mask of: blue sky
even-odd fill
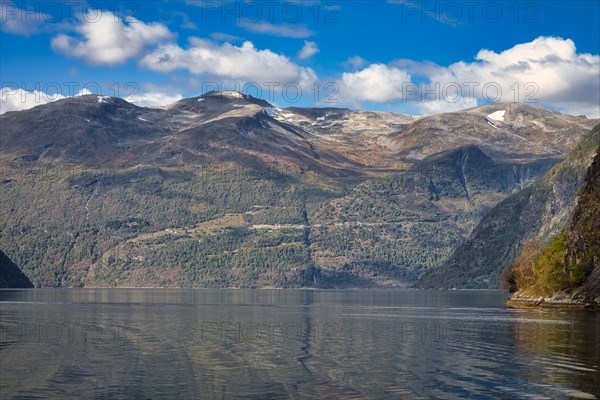
[[[0,9],[0,65],[3,111],[28,107],[87,89],[105,95],[119,95],[142,105],[162,105],[215,88],[240,89],[267,99],[281,106],[341,106],[419,114],[454,110],[499,101],[519,101],[545,105],[567,113],[600,116],[600,1],[309,1],[224,2],[220,1],[66,2],[3,0]]]

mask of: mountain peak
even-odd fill
[[[217,100],[223,102],[246,102],[258,105],[262,107],[274,107],[270,103],[265,100],[238,91],[228,90],[221,91],[210,91],[203,94],[198,97],[196,101],[213,100]]]
[[[210,91],[203,94],[199,97],[205,98],[212,97],[237,98],[241,99],[246,97],[245,96],[251,97],[253,96],[247,95],[246,95],[238,91],[227,90],[224,90],[220,91]]]

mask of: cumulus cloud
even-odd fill
[[[45,104],[66,98],[68,98],[61,93],[49,94],[42,91],[28,91],[21,88],[17,89],[6,87],[0,89],[0,115],[10,111],[18,111],[32,108],[39,105]],[[75,96],[79,96],[88,94],[92,94],[86,87],[78,92]]]
[[[341,78],[338,82],[339,89],[343,99],[354,101],[366,101],[376,103],[383,103],[392,101],[401,100],[403,95],[403,87],[406,82],[411,82],[411,78],[408,73],[397,68],[383,64],[372,64],[362,70],[351,73],[343,73]]]
[[[183,98],[182,94],[179,93],[175,94],[169,94],[164,92],[155,91],[149,92],[136,94],[131,96],[125,97],[125,100],[138,106],[143,107],[150,107],[163,106],[175,103]]]
[[[158,44],[173,38],[174,34],[164,25],[159,23],[144,23],[132,17],[128,17],[122,20],[110,12],[91,9],[75,28],[80,37],[63,34],[59,34],[52,39],[51,45],[55,51],[70,57],[78,58],[90,64],[103,65],[114,65],[121,64],[133,57],[139,56],[148,46]]]
[[[452,82],[477,82],[482,89],[486,84],[499,88],[498,99],[502,101],[535,102],[551,105],[568,112],[574,112],[578,109],[584,110],[589,116],[598,117],[600,113],[600,56],[577,52],[573,40],[551,37],[539,37],[531,42],[520,44],[499,53],[484,49],[479,51],[473,63],[458,62],[438,71],[430,77],[430,81],[443,83]],[[479,93],[481,98],[486,93]],[[479,94],[476,88],[475,95]],[[496,96],[492,93],[489,97]]]
[[[21,88],[17,89],[7,87],[0,89],[0,115],[7,112],[24,110],[63,99],[70,98],[70,96],[66,96],[61,93],[51,94],[36,90],[28,91]],[[139,93],[124,98],[124,100],[141,107],[165,106],[177,102],[184,97],[179,93],[170,93],[158,90]],[[93,94],[88,88],[84,88],[74,95],[74,97]]]
[[[47,29],[48,22],[52,22],[56,25],[56,16],[53,16],[43,13],[25,9],[17,6],[14,2],[2,2],[0,5],[0,24],[1,30],[10,34],[28,37],[42,32]]]
[[[253,33],[263,34],[277,36],[291,38],[306,38],[312,36],[313,32],[304,26],[296,24],[275,24],[265,21],[258,21],[256,22],[247,20],[243,20],[238,23],[238,26],[247,30]]]
[[[357,72],[343,74],[338,84],[352,100],[380,103],[392,101],[411,102],[424,113],[448,111],[475,106],[479,103],[489,101],[522,102],[548,105],[571,114],[583,114],[595,118],[600,116],[600,56],[578,52],[572,40],[552,37],[540,37],[530,42],[523,43],[498,53],[485,49],[480,50],[472,62],[461,61],[447,66],[409,60],[397,60],[388,64],[373,64]]]
[[[320,50],[315,42],[305,40],[304,45],[298,54],[298,58],[302,59],[306,59],[311,57],[318,53]]]
[[[231,79],[236,79],[260,82],[293,82],[297,83],[315,81],[316,75],[312,69],[298,66],[287,57],[273,52],[267,49],[263,50],[256,49],[251,41],[246,41],[240,47],[227,43],[218,44],[208,40],[197,38],[189,38],[190,46],[185,49],[175,44],[160,45],[159,48],[143,57],[139,63],[144,67],[154,71],[167,73],[180,69],[187,70],[193,74],[204,74]]]
[[[470,99],[466,97],[460,97],[449,101],[442,99],[425,99],[416,103],[416,109],[420,115],[434,114],[464,110],[472,107],[476,107],[480,104],[477,99]]]

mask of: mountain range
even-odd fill
[[[404,286],[443,268],[498,203],[528,188],[575,149],[598,121],[566,115],[540,107],[514,103],[499,103],[457,112],[418,117],[391,113],[332,108],[278,108],[264,100],[236,92],[211,92],[163,107],[139,107],[118,98],[90,95],[75,97],[0,116],[0,164],[2,192],[0,247],[35,286],[184,287],[329,287]],[[476,286],[497,284],[495,276],[483,285],[479,279]]]

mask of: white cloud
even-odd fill
[[[446,67],[427,62],[408,60],[397,60],[389,64],[372,64],[358,72],[344,73],[339,81],[340,91],[352,101],[364,101],[380,103],[394,101],[410,102],[424,113],[451,111],[475,106],[479,103],[487,101],[522,102],[551,106],[571,114],[584,114],[591,118],[600,117],[600,56],[577,52],[573,40],[551,37],[540,37],[530,42],[523,43],[498,53],[484,49],[479,51],[473,62],[460,61]],[[437,102],[433,94],[426,94],[423,87],[437,93]],[[417,88],[417,93],[408,94],[413,88]],[[455,87],[461,88],[461,93],[456,94]]]
[[[368,62],[367,60],[359,56],[352,56],[354,57],[350,57],[342,63],[346,68],[350,68],[351,69],[356,70],[365,66]]]
[[[82,88],[76,95],[75,93],[75,97],[87,95],[94,94],[87,88]]]
[[[298,58],[302,59],[306,59],[311,57],[318,53],[320,50],[315,42],[305,40],[304,45],[298,54]]]
[[[262,50],[256,49],[252,43],[247,41],[240,46],[236,46],[229,43],[218,44],[204,39],[196,38],[190,38],[190,47],[184,49],[175,44],[162,45],[157,49],[143,57],[140,62],[142,66],[151,70],[168,73],[178,69],[184,69],[194,74],[204,74],[231,79],[244,79],[257,82],[277,82],[282,84],[288,82],[302,83],[316,80],[316,76],[312,69],[298,66],[285,56],[275,53],[268,49]]]
[[[33,107],[62,99],[64,96],[60,94],[48,95],[42,92],[38,91],[29,92],[22,89],[1,88],[0,91],[0,115],[10,111],[16,111],[33,108]]]
[[[439,68],[428,77],[433,82],[438,82],[442,85],[452,82],[462,83],[474,82],[480,85],[475,91],[476,97],[485,98],[482,89],[486,84],[500,89],[498,96],[500,101],[532,102],[536,100],[542,104],[548,104],[570,113],[580,110],[584,111],[591,117],[598,117],[600,113],[600,57],[596,55],[577,53],[573,40],[551,37],[540,37],[530,42],[520,44],[499,53],[484,49],[478,52],[474,63],[458,62],[446,68]],[[487,98],[495,97],[496,90],[492,89]]]
[[[409,74],[397,68],[381,64],[372,64],[363,70],[351,73],[343,73],[340,81],[338,81],[339,89],[343,99],[347,101],[365,101],[379,103],[401,100],[403,91],[402,91],[404,83],[411,82],[411,78]]]
[[[2,30],[10,34],[28,37],[41,32],[45,29],[48,22],[55,22],[56,16],[52,16],[44,13],[36,12],[32,10],[26,10],[17,6],[14,2],[3,2],[0,3],[0,26]]]
[[[563,110],[572,112],[576,109],[587,109],[588,116],[600,117],[600,56],[577,52],[573,40],[550,37],[540,37],[531,42],[520,44],[500,53],[481,49],[476,58],[477,62],[468,64],[457,63],[448,67],[452,78],[463,80],[473,76],[480,82],[496,82],[502,89],[502,101],[527,101],[526,95],[531,95],[542,103],[550,104]],[[520,92],[517,96],[511,88],[516,82],[520,88]],[[524,90],[527,83],[531,84],[529,90]],[[534,89],[538,89],[537,93],[533,94]]]
[[[110,12],[97,10],[90,10],[79,22],[76,30],[82,38],[78,38],[64,34],[60,34],[54,37],[51,43],[54,50],[67,56],[77,58],[91,64],[104,65],[115,65],[125,63],[128,59],[140,55],[147,46],[157,44],[173,38],[174,34],[164,25],[159,23],[144,23],[132,17],[122,20]]]
[[[6,87],[0,89],[0,115],[10,111],[17,111],[29,109],[39,105],[45,104],[66,98],[68,97],[60,93],[52,94],[48,94],[44,92],[35,90],[33,91],[29,91],[22,89],[17,89]],[[79,96],[83,95],[92,94],[86,87],[78,92],[75,96]]]
[[[47,94],[41,91],[30,91],[5,87],[0,90],[0,115],[10,111],[17,111],[29,109],[37,106],[57,101],[69,97],[60,93],[54,94]],[[178,93],[174,94],[160,91],[147,91],[149,92],[140,93],[124,98],[124,100],[141,107],[148,107],[169,105],[183,99],[182,95]],[[93,94],[89,89],[83,87],[74,97]]]
[[[431,99],[426,99],[415,104],[418,111],[419,115],[434,114],[457,111],[464,110],[470,108],[479,106],[477,99],[469,99],[466,97],[461,97],[463,98],[452,99],[453,101],[444,100],[444,99],[435,100]]]
[[[246,20],[238,22],[238,26],[243,28],[253,33],[263,34],[277,36],[292,38],[306,38],[312,36],[313,32],[304,26],[296,24],[275,24],[265,21],[257,21],[257,22]]]
[[[162,92],[154,91],[156,92],[149,92],[137,94],[130,96],[125,98],[125,100],[131,103],[141,107],[148,107],[163,106],[175,103],[184,97],[180,94],[170,94]]]

